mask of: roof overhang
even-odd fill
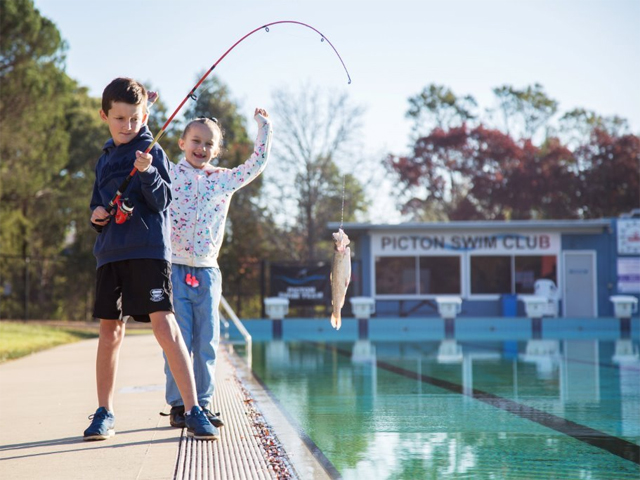
[[[429,231],[435,232],[468,231],[498,231],[502,232],[521,231],[537,231],[586,234],[597,234],[610,231],[612,227],[612,219],[593,219],[591,220],[529,220],[507,221],[466,221],[444,222],[417,222],[394,224],[350,223],[344,223],[342,227],[345,232],[354,233],[394,232]],[[329,222],[326,227],[332,231],[336,231],[341,225],[337,222]]]

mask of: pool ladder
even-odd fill
[[[232,346],[241,342],[229,341],[228,340],[229,321],[231,321],[240,332],[244,340],[246,355],[246,360],[248,368],[251,369],[252,365],[252,338],[229,304],[222,295],[220,306],[220,319],[226,331],[225,336],[227,343]]]

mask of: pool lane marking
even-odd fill
[[[640,446],[626,440],[546,412],[475,388],[471,390],[470,394],[466,393],[461,385],[451,382],[408,370],[383,361],[377,361],[375,366],[410,379],[418,380],[461,395],[465,395],[522,418],[529,420],[593,446],[599,448],[619,457],[640,465]],[[314,342],[305,342],[325,350],[333,350],[342,355],[350,358],[352,352],[337,347]]]
[[[321,465],[329,477],[333,480],[342,480],[342,476],[338,470],[306,432],[284,407],[277,397],[255,371],[251,368],[251,374],[254,378],[262,387],[274,403],[297,433],[299,437],[312,454]]]

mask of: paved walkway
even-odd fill
[[[231,364],[228,353],[221,346],[216,376],[217,386],[214,408],[219,408],[226,423],[219,442],[197,442],[182,436],[182,430],[169,427],[168,418],[159,415],[160,411],[168,412],[164,399],[164,377],[161,351],[152,335],[127,335],[121,353],[115,400],[116,436],[104,442],[83,442],[82,433],[89,423],[87,416],[96,410],[95,377],[95,358],[97,338],[59,347],[0,365],[0,477],[13,480],[55,479],[136,480],[190,478],[248,479],[261,478],[327,478],[305,451],[294,452],[303,470],[302,476],[296,473],[283,450],[274,448],[272,438],[260,434],[266,425]],[[284,436],[288,436],[287,427],[283,425]]]

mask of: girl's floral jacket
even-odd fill
[[[222,244],[229,205],[233,194],[259,176],[266,166],[270,152],[272,132],[270,120],[257,114],[258,130],[253,153],[249,159],[241,165],[232,169],[221,168],[207,165],[202,169],[194,169],[183,157],[171,172],[173,201],[170,205],[171,236],[172,244],[172,263],[200,267],[218,267],[217,258]]]

